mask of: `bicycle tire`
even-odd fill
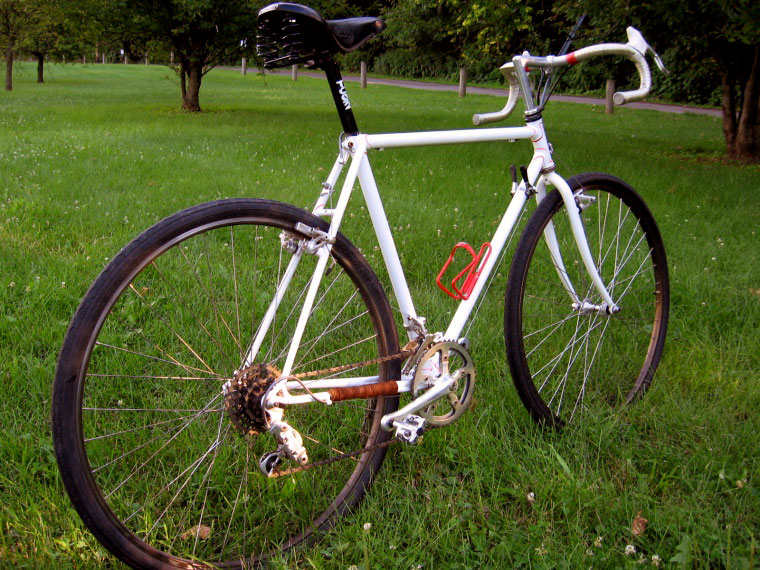
[[[101,273],[85,295],[69,326],[59,358],[53,392],[52,421],[55,450],[64,485],[83,522],[100,542],[123,562],[137,568],[255,567],[270,556],[309,542],[323,533],[361,499],[383,461],[386,448],[373,446],[387,441],[390,434],[380,428],[380,417],[398,408],[398,396],[287,408],[285,419],[302,434],[312,463],[364,448],[367,452],[285,477],[267,478],[258,471],[258,453],[273,451],[277,443],[268,432],[249,438],[237,430],[225,412],[223,385],[237,365],[274,291],[288,254],[280,240],[282,230],[306,240],[296,223],[326,231],[329,224],[303,210],[273,201],[234,198],[200,205],[177,213],[157,223],[126,246]],[[313,309],[292,374],[398,353],[397,329],[384,290],[362,254],[340,233],[332,248],[330,265]],[[258,361],[277,366],[298,315],[297,306],[318,256],[304,254]],[[400,377],[400,362],[392,360],[361,371],[383,380]]]
[[[518,243],[508,279],[505,302],[505,338],[510,371],[521,400],[536,421],[560,427],[573,420],[581,411],[598,406],[607,407],[631,403],[643,394],[651,383],[661,357],[666,336],[669,308],[669,285],[666,255],[661,235],[650,210],[636,191],[620,179],[603,173],[584,173],[567,181],[574,193],[596,198],[594,203],[584,198],[581,215],[591,250],[603,281],[621,310],[618,314],[608,315],[603,311],[580,311],[573,309],[570,295],[562,284],[548,247],[540,247],[545,230],[551,221],[556,233],[564,268],[580,299],[600,307],[602,301],[586,272],[571,233],[564,203],[558,191],[547,194],[531,217]]]

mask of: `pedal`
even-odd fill
[[[415,445],[421,442],[424,431],[425,419],[419,416],[413,415],[409,415],[402,420],[397,420],[392,423],[396,430],[394,436],[397,440],[410,445]]]

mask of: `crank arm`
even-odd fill
[[[446,395],[457,381],[457,376],[445,375],[420,396],[402,408],[390,414],[383,416],[381,420],[381,425],[384,430],[389,431],[393,428],[393,422],[415,413],[427,407],[437,400]]]

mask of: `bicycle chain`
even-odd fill
[[[344,371],[373,365],[395,360],[403,360],[414,355],[422,343],[422,339],[418,338],[411,341],[398,353],[356,363],[320,370],[291,375],[290,377],[298,380],[326,374],[333,374]],[[327,465],[346,459],[387,447],[398,441],[392,438],[381,443],[359,450],[342,453],[333,457],[315,462],[286,469],[273,470],[269,475],[270,478],[276,478]]]
[[[297,380],[319,376],[327,374],[333,374],[359,368],[375,365],[394,360],[400,360],[405,359],[415,354],[422,341],[418,338],[411,341],[399,352],[394,354],[356,363],[348,364],[325,369],[306,372],[298,374],[293,374],[288,377]]]

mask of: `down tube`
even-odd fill
[[[483,288],[501,254],[503,248],[516,223],[527,200],[526,192],[516,191],[491,241],[492,251],[474,288],[469,298],[461,302],[445,334],[446,339],[458,339],[460,334],[481,294]]]

